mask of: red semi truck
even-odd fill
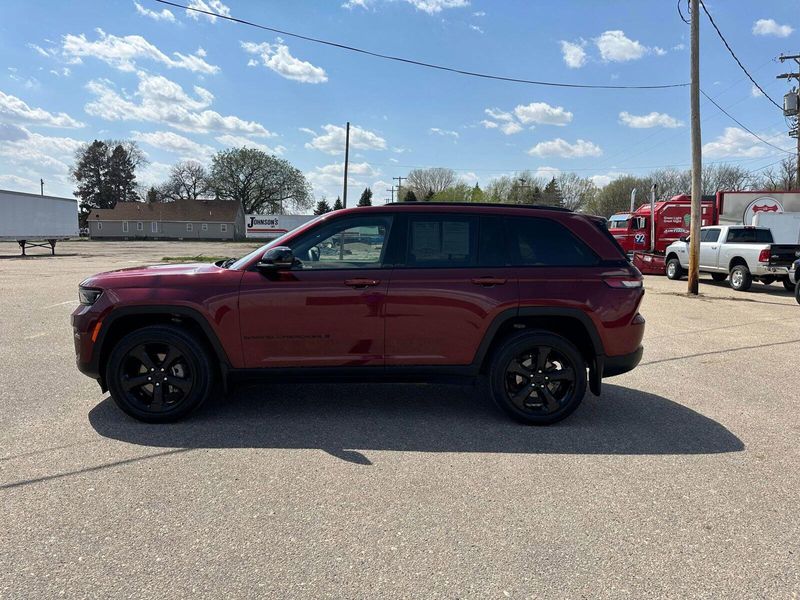
[[[644,274],[665,274],[664,250],[672,243],[689,234],[691,197],[686,195],[679,195],[667,200],[642,205],[633,212],[614,214],[608,221],[609,230],[628,255],[632,255],[633,262]],[[703,196],[701,226],[720,225],[752,225],[754,216],[759,213],[781,213],[785,212],[800,213],[800,191],[719,191],[713,196]],[[655,220],[651,222],[651,205]]]

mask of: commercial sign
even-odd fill
[[[315,218],[314,215],[262,215],[254,214],[245,216],[245,230],[247,238],[275,239]]]

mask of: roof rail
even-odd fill
[[[434,201],[412,201],[410,202],[389,202],[383,206],[424,206],[428,205],[437,206],[460,206],[473,207],[477,206],[486,207],[498,207],[521,208],[539,210],[550,210],[562,212],[574,212],[567,208],[543,205],[527,204],[500,203],[486,202],[456,202]]]

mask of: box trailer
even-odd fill
[[[26,248],[35,247],[49,247],[54,256],[56,242],[78,236],[78,211],[77,200],[73,199],[4,190],[0,190],[0,240],[18,242],[23,257],[26,253]]]

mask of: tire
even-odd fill
[[[796,283],[794,294],[795,292],[795,298],[797,303],[800,304],[800,282],[799,280],[797,284]]]
[[[568,340],[560,336],[545,332],[524,331],[515,334],[506,339],[494,353],[490,367],[489,378],[491,393],[496,404],[510,417],[522,423],[532,425],[549,425],[564,419],[577,409],[586,393],[587,385],[587,371],[586,362],[576,347]]]
[[[752,284],[752,277],[747,265],[735,265],[730,272],[730,284],[731,288],[737,291],[745,291],[749,290]]]
[[[784,287],[787,291],[795,291],[796,289],[796,285],[791,283],[790,279],[787,277],[783,279],[782,278],[782,282]]]
[[[711,276],[714,282],[722,282],[726,280],[729,274],[725,273],[711,273]]]
[[[764,276],[766,277],[762,277],[758,280],[763,284],[766,285],[770,285],[775,282],[776,277],[770,276]]]
[[[668,278],[672,280],[678,280],[682,278],[684,273],[683,269],[680,264],[679,260],[676,258],[672,258],[667,262],[666,269],[666,273]]]
[[[105,378],[111,395],[117,405],[123,412],[140,421],[151,423],[164,423],[177,421],[198,408],[209,398],[214,387],[214,372],[208,350],[194,337],[178,326],[146,326],[123,337],[113,348],[105,370]]]

